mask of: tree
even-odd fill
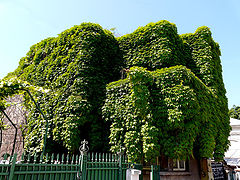
[[[231,118],[240,119],[240,106],[236,106],[234,105],[229,111],[229,115]]]

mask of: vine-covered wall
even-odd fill
[[[222,69],[220,61],[220,52],[219,45],[212,38],[209,28],[205,27],[198,28],[194,34],[177,35],[177,30],[175,25],[166,21],[161,21],[156,23],[151,23],[144,27],[138,29],[132,33],[119,38],[120,47],[123,51],[125,67],[130,69],[128,77],[124,80],[112,83],[108,85],[107,96],[103,110],[106,119],[112,122],[111,129],[110,142],[112,151],[117,151],[122,145],[133,161],[140,161],[144,156],[145,160],[150,160],[159,155],[159,151],[165,156],[173,158],[187,158],[194,155],[199,158],[204,157],[210,157],[214,156],[215,159],[222,159],[229,143],[228,138],[230,131],[226,93],[223,82],[222,75]],[[132,66],[144,67],[148,69],[137,68]],[[164,67],[170,67],[165,70]]]
[[[216,111],[215,118],[218,119],[218,127],[215,131],[218,135],[216,136],[215,153],[215,159],[224,157],[224,151],[226,151],[228,147],[229,142],[227,139],[231,130],[229,117],[228,114],[228,102],[226,96],[226,90],[224,86],[222,75],[222,69],[220,57],[221,54],[219,44],[214,41],[211,35],[211,30],[207,27],[203,26],[203,27],[198,28],[194,34],[185,34],[181,36],[185,45],[186,52],[190,55],[187,62],[187,67],[191,69],[193,73],[200,78],[205,85],[210,88],[212,92],[216,95],[217,99],[213,105]],[[202,128],[202,134],[209,131]]]
[[[183,66],[175,66],[168,68],[164,68],[154,71],[148,71],[141,67],[134,67],[130,68],[128,78],[111,83],[107,86],[107,98],[103,108],[103,112],[105,119],[112,122],[111,129],[110,142],[113,151],[118,151],[121,145],[134,162],[139,162],[143,156],[147,161],[153,159],[161,154],[171,158],[185,159],[195,155],[195,157],[212,157],[213,154],[216,159],[222,158],[227,147],[228,140],[227,139],[229,131],[224,130],[226,123],[222,124],[224,120],[217,117],[221,112],[215,105],[220,99],[197,77],[190,70]],[[217,149],[218,145],[223,149]],[[220,140],[219,136],[225,139]]]

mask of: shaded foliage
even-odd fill
[[[34,85],[42,86],[52,90],[53,94],[35,94],[38,98],[38,100],[48,117],[50,125],[48,137],[47,151],[52,152],[58,150],[76,152],[83,138],[89,139],[91,146],[91,150],[99,151],[101,150],[106,151],[108,148],[108,132],[104,132],[103,129],[109,129],[109,125],[103,121],[101,114],[101,107],[105,98],[105,85],[110,82],[119,79],[121,64],[121,54],[116,40],[110,31],[103,30],[98,24],[84,23],[78,26],[75,26],[61,33],[55,38],[49,38],[44,40],[37,44],[33,45],[27,55],[20,60],[19,66],[13,74],[17,75],[21,79],[25,80]],[[28,130],[26,138],[26,143],[27,151],[41,151],[40,143],[41,139],[41,134],[44,133],[45,123],[39,117],[39,113],[27,102],[30,113],[28,120]]]

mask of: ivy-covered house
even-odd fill
[[[27,55],[20,60],[19,67],[12,73],[8,75],[7,79],[16,76],[20,79],[26,81],[35,86],[40,86],[51,91],[47,93],[33,92],[49,120],[49,127],[46,152],[53,152],[77,152],[81,140],[85,139],[89,141],[91,151],[109,151],[116,152],[120,150],[124,151],[131,162],[142,163],[146,165],[151,164],[161,164],[162,170],[166,171],[165,176],[169,175],[167,171],[178,171],[178,175],[185,171],[184,178],[194,179],[205,178],[203,164],[198,164],[202,159],[213,158],[217,160],[222,160],[229,143],[228,138],[230,131],[226,93],[223,82],[219,46],[212,38],[209,28],[205,27],[198,28],[195,33],[178,35],[176,25],[164,20],[141,27],[132,33],[116,38],[107,30],[98,25],[90,23],[84,23],[64,31],[56,37],[46,39],[37,44],[32,46]],[[46,122],[42,120],[39,113],[27,97],[26,104],[29,113],[26,137],[26,151],[42,152],[43,140],[43,134]]]
[[[111,148],[114,152],[122,146],[130,158],[134,161],[151,161],[159,156],[162,169],[181,170],[186,170],[187,165],[178,160],[210,158],[214,158],[218,160],[223,158],[229,142],[227,139],[230,131],[226,93],[222,78],[222,69],[220,61],[220,52],[219,45],[212,38],[209,28],[205,27],[198,28],[194,34],[177,35],[176,26],[166,21],[161,21],[158,23],[152,23],[118,39],[120,47],[123,51],[123,55],[124,61],[128,74],[127,78],[119,81],[110,83],[107,87],[107,96],[103,109],[103,115],[105,119],[111,122],[111,129],[110,140]]]

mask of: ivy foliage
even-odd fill
[[[216,142],[215,149],[215,153],[214,155],[215,159],[221,159],[224,157],[224,153],[228,148],[229,141],[227,139],[231,130],[230,122],[228,114],[228,102],[226,96],[226,90],[224,86],[222,75],[222,69],[220,57],[221,54],[219,44],[213,40],[211,32],[209,28],[205,26],[198,28],[194,34],[185,34],[181,36],[185,45],[185,52],[187,52],[186,56],[189,57],[187,63],[187,67],[190,68],[195,75],[200,78],[205,85],[210,88],[213,93],[218,97],[214,104],[214,108],[216,109],[217,114],[215,114],[215,118],[219,118],[220,124],[219,129],[214,130],[219,134],[216,138]]]
[[[32,91],[38,92],[36,91],[43,93],[48,93],[49,91],[48,89],[44,89],[41,87],[33,86],[28,83],[29,82],[19,80],[19,79],[15,77],[11,77],[6,79],[0,80],[0,104],[1,102],[0,108],[1,110],[5,110],[6,108],[6,98],[9,97],[13,96],[17,94],[21,94],[25,91],[34,92]]]
[[[49,121],[48,144],[47,142],[46,152],[62,151],[66,151],[77,152],[82,139],[86,138],[91,145],[91,150],[99,151],[101,150],[106,151],[108,148],[108,133],[103,130],[109,129],[109,125],[103,121],[101,113],[101,107],[105,98],[105,88],[106,84],[120,78],[120,69],[122,65],[121,61],[122,57],[117,41],[110,31],[104,30],[99,25],[90,23],[84,23],[78,26],[75,26],[59,34],[58,37],[46,39],[32,46],[26,56],[21,59],[18,67],[13,74],[18,76],[19,79],[25,80],[34,85],[41,86],[45,88],[51,89],[54,94],[35,94],[38,98],[41,108],[48,117]],[[29,106],[28,129],[26,137],[26,150],[39,152],[42,148],[40,144],[39,140],[45,128],[45,122],[41,121],[39,113],[31,106]]]
[[[153,159],[161,153],[168,157],[175,158],[185,159],[194,155],[201,157],[212,157],[213,151],[217,158],[219,153],[223,155],[226,149],[217,149],[215,144],[222,143],[218,138],[222,124],[222,120],[216,117],[217,111],[215,104],[218,99],[216,95],[198,78],[188,69],[183,66],[172,66],[174,67],[160,69],[155,71],[148,71],[141,67],[131,67],[128,78],[126,79],[111,83],[107,86],[107,99],[103,108],[104,115],[106,119],[112,122],[111,129],[110,142],[113,151],[117,151],[121,146],[125,148],[126,152],[130,156],[132,161],[139,162],[143,156],[148,161]],[[224,143],[228,143],[226,138]]]
[[[123,52],[124,63],[126,68],[130,68],[128,76],[126,79],[110,83],[107,88],[107,96],[103,109],[104,118],[112,123],[111,128],[110,142],[112,151],[118,151],[122,146],[130,157],[132,161],[139,162],[144,158],[147,162],[155,158],[160,153],[168,157],[174,158],[185,159],[194,156],[198,158],[205,157],[213,157],[217,160],[223,158],[229,144],[228,137],[231,129],[229,122],[227,99],[225,95],[226,91],[223,84],[219,45],[213,40],[209,28],[205,27],[198,28],[194,34],[177,35],[177,30],[175,25],[166,21],[161,21],[157,23],[152,23],[118,39],[121,48]]]
[[[154,23],[150,23],[144,27],[139,27],[137,30],[130,34],[128,34],[118,38],[119,45],[123,53],[125,67],[128,68],[135,66],[145,67],[150,70],[161,69],[159,68],[170,67],[176,65],[186,65],[186,58],[184,54],[184,46],[183,42],[178,34],[176,25],[165,20]]]

